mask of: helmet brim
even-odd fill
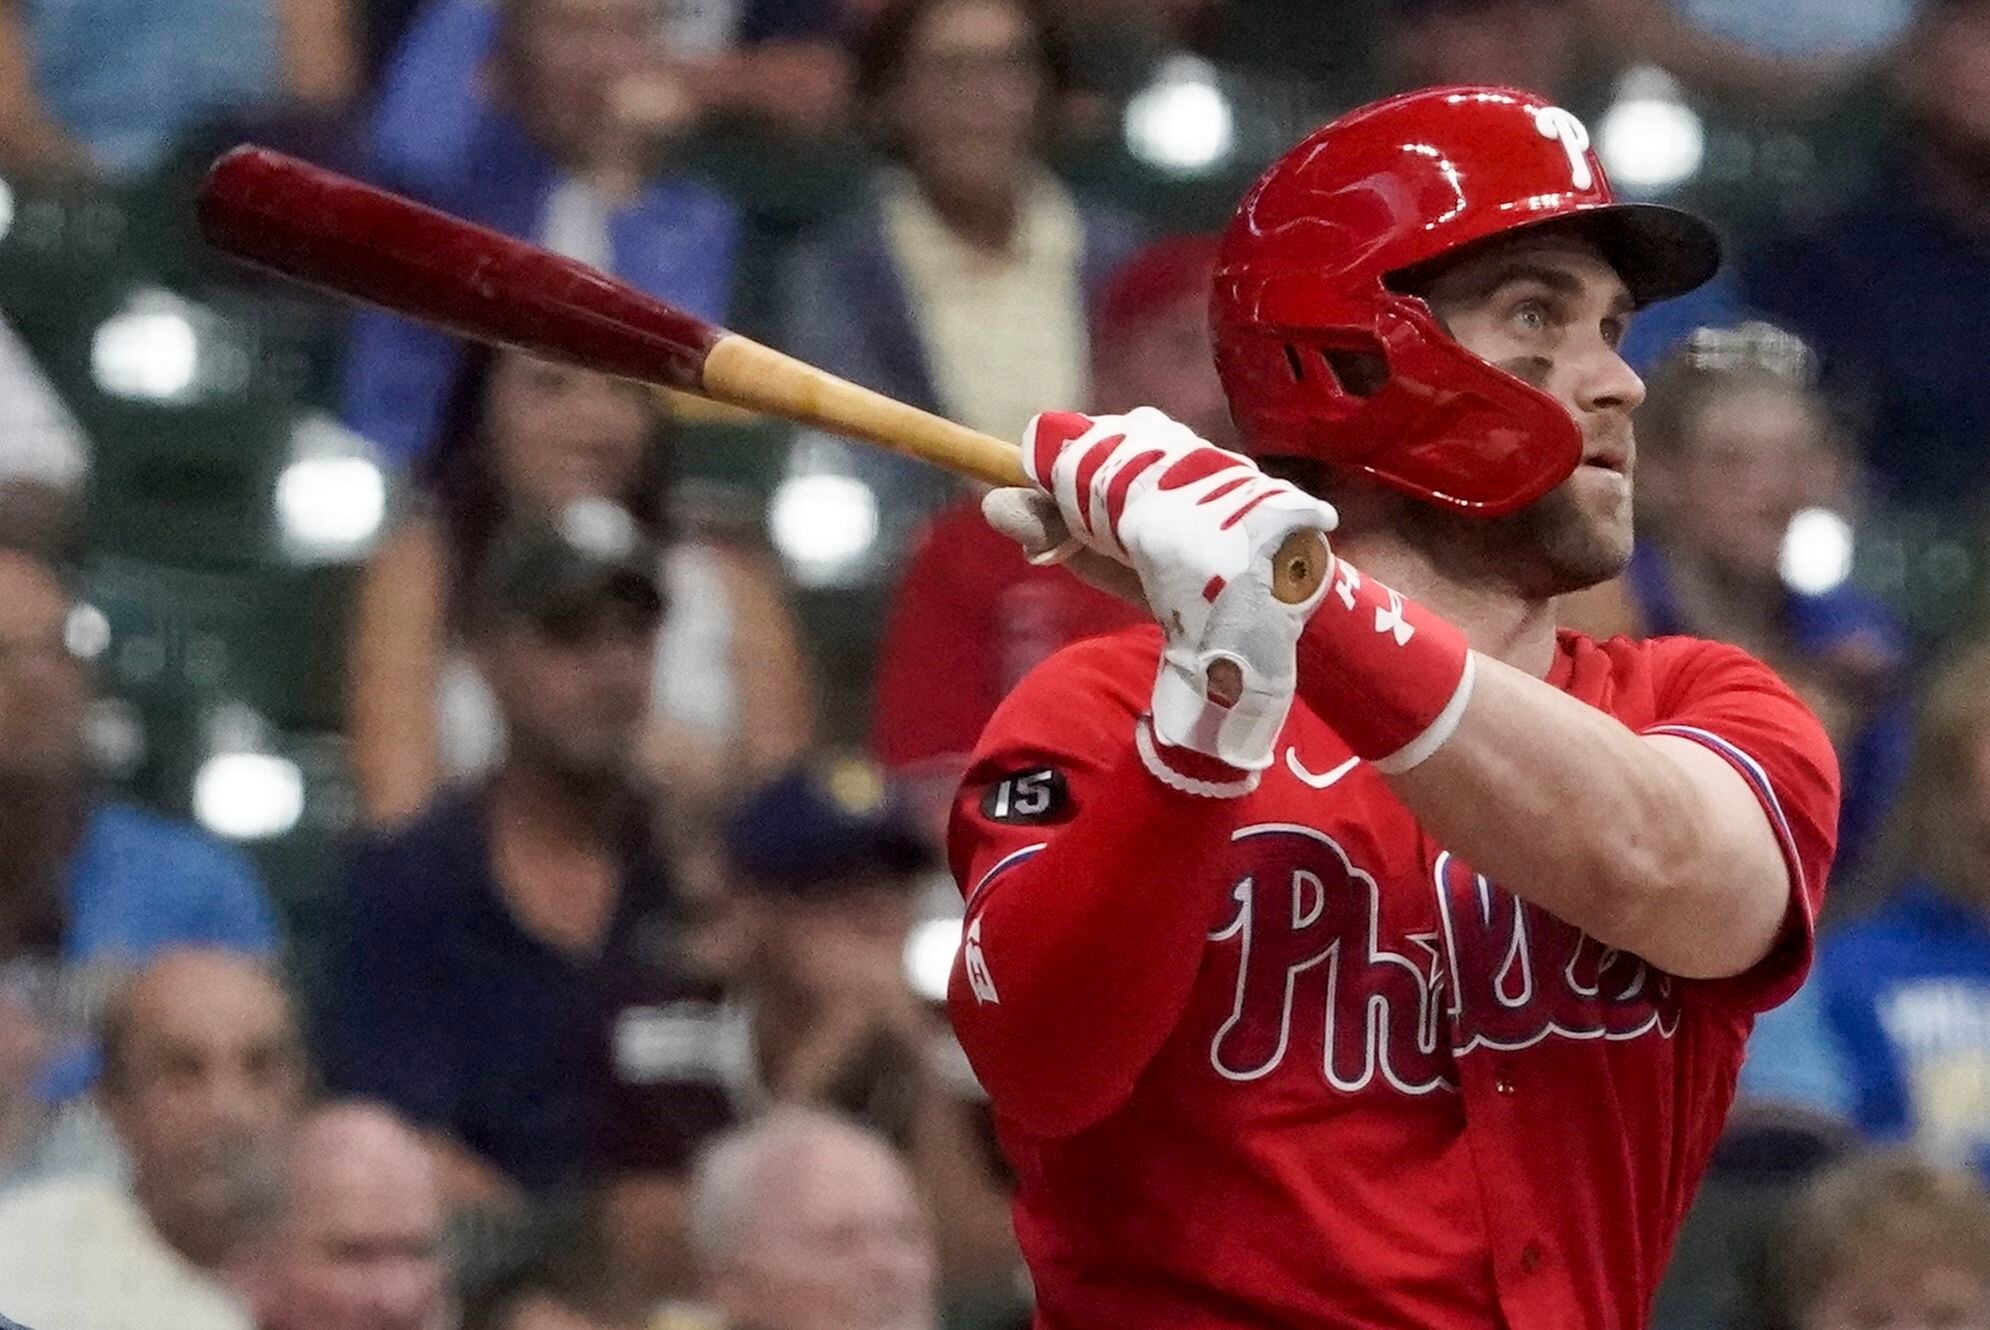
[[[1711,225],[1691,212],[1661,204],[1619,202],[1574,211],[1554,220],[1581,230],[1592,238],[1621,277],[1638,307],[1688,293],[1710,280],[1719,269],[1722,256],[1720,240]]]
[[[1613,202],[1565,209],[1498,230],[1418,264],[1388,273],[1384,281],[1393,290],[1419,292],[1438,274],[1490,248],[1536,231],[1549,230],[1574,233],[1592,242],[1624,282],[1637,308],[1690,292],[1712,278],[1721,264],[1721,247],[1716,231],[1696,214],[1661,204]]]

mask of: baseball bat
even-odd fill
[[[217,158],[197,194],[198,225],[208,242],[239,259],[337,296],[374,305],[462,337],[756,411],[865,441],[994,485],[1029,485],[1017,446],[875,392],[684,312],[586,265],[381,189],[261,146],[242,145]],[[1299,532],[1277,551],[1274,584],[1279,598],[1296,603],[1311,595],[1328,566],[1324,539]]]

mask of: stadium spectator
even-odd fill
[[[389,535],[366,571],[357,603],[349,681],[352,760],[364,816],[375,825],[393,826],[420,812],[441,789],[487,771],[503,747],[501,718],[465,644],[468,598],[495,531],[510,515],[549,515],[576,498],[611,498],[624,505],[655,540],[667,534],[673,491],[665,426],[649,394],[624,382],[510,353],[479,351],[467,358],[440,448],[422,462],[423,504]],[[662,568],[672,612],[665,624],[653,672],[650,753],[677,799],[707,802],[727,783],[778,768],[808,743],[815,723],[813,696],[796,629],[770,559],[733,538],[688,533],[670,546]]]
[[[784,1108],[718,1141],[699,1161],[691,1196],[692,1231],[706,1298],[731,1325],[759,1330],[932,1330],[936,1321],[933,1240],[913,1182],[886,1142],[858,1127],[815,1110]]]
[[[443,1213],[432,1164],[422,1141],[392,1113],[374,1105],[347,1103],[321,1107],[303,1120],[290,1144],[280,1207],[248,1280],[256,1308],[258,1330],[445,1330],[449,1310],[443,1254]]]
[[[0,861],[0,958],[49,953],[73,963],[117,960],[133,963],[170,944],[203,943],[261,953],[273,949],[276,931],[262,888],[246,858],[187,827],[100,797],[93,778],[85,725],[91,694],[88,666],[78,655],[73,602],[54,568],[23,551],[0,549],[0,839],[10,850]]]
[[[858,49],[856,79],[862,114],[891,163],[874,173],[860,202],[798,247],[788,265],[786,349],[845,377],[1003,438],[1015,437],[1036,410],[1090,400],[1086,358],[1089,299],[1136,242],[1130,221],[1077,200],[1043,163],[1051,113],[1064,82],[1065,56],[1037,0],[891,0],[871,22]],[[849,461],[882,495],[887,514],[925,515],[956,492],[951,480],[932,468],[868,450]]]
[[[395,187],[508,234],[523,236],[609,272],[698,315],[719,319],[728,303],[740,225],[734,207],[710,188],[671,171],[666,147],[644,130],[642,119],[658,111],[652,100],[619,92],[651,59],[651,0],[506,0],[488,78],[493,96],[475,104],[460,134],[420,113],[412,141],[428,153],[417,158],[383,142],[379,172]],[[355,317],[343,391],[346,421],[402,464],[418,458],[436,439],[461,349],[449,338],[375,311]]]
[[[506,726],[508,752],[486,782],[445,796],[405,829],[364,842],[353,855],[325,970],[318,1022],[326,1080],[337,1093],[381,1099],[427,1132],[450,1206],[504,1206],[576,1182],[584,1162],[589,1030],[600,1028],[597,1006],[622,967],[674,966],[671,892],[636,764],[663,607],[655,555],[626,513],[598,500],[570,506],[557,522],[528,518],[501,531],[480,571],[467,631]]]
[[[60,4],[6,0],[0,4],[0,170],[28,177],[140,176],[160,162],[181,134],[216,113],[288,101],[336,107],[357,92],[359,67],[349,0],[80,0]]]
[[[1844,764],[1845,790],[1834,879],[1843,880],[1857,867],[1893,800],[1907,760],[1903,630],[1885,604],[1847,582],[1807,589],[1800,567],[1785,573],[1784,552],[1795,519],[1808,512],[1850,513],[1857,468],[1848,434],[1814,387],[1814,359],[1801,341],[1764,323],[1746,323],[1732,329],[1700,329],[1655,372],[1638,419],[1639,542],[1623,580],[1571,599],[1569,620],[1599,636],[1688,634],[1738,644],[1776,667],[1823,719]]]
[[[777,1103],[836,1111],[879,1132],[901,1149],[930,1211],[944,1269],[952,1282],[981,1289],[1011,1287],[1019,1263],[1008,1221],[1008,1197],[985,1146],[986,1106],[945,1070],[959,1056],[941,1016],[909,986],[904,959],[920,889],[936,858],[931,844],[905,811],[892,802],[881,769],[855,757],[825,758],[770,782],[740,806],[725,831],[735,886],[747,904],[757,942],[738,993],[755,1057],[735,1085],[735,1099],[749,1112]]]
[[[65,1330],[246,1330],[251,1321],[240,1299],[226,1285],[275,1202],[282,1151],[301,1106],[306,1077],[299,1038],[284,990],[260,962],[226,952],[185,950],[163,954],[136,976],[107,1012],[103,1028],[104,1074],[98,1093],[132,1164],[131,1190],[94,1178],[51,1180],[0,1197],[0,1284],[11,1310]]]
[[[1061,568],[1030,565],[981,518],[978,496],[958,501],[936,517],[920,537],[893,600],[879,659],[872,746],[937,839],[943,834],[949,806],[975,741],[1000,700],[1029,669],[1072,640],[1134,623],[1139,610],[1079,581]],[[1141,249],[1114,272],[1100,295],[1090,341],[1095,408],[1109,413],[1152,405],[1223,447],[1234,443],[1234,430],[1214,367],[1206,313],[1216,245],[1212,238],[1191,236],[1160,240]]]
[[[599,21],[634,14],[647,30],[647,41],[629,46],[605,105],[610,115],[639,118],[639,127],[652,137],[678,137],[710,118],[745,116],[801,138],[816,138],[842,127],[847,111],[849,59],[836,39],[839,26],[836,0],[723,0],[719,3],[680,4],[649,0],[626,6],[620,0],[590,0],[586,6],[568,5],[567,15]],[[431,0],[412,24],[386,68],[375,132],[383,157],[390,162],[439,162],[450,139],[467,140],[485,95],[483,73],[499,46],[504,5],[520,8],[520,0]],[[617,26],[617,36],[636,29]]]
[[[0,548],[0,839],[9,849],[0,859],[0,1028],[10,1075],[0,1077],[0,1181],[13,1182],[56,1171],[104,1171],[107,1163],[93,1116],[80,1098],[96,1072],[89,1036],[97,994],[116,974],[171,946],[205,945],[264,955],[275,947],[276,929],[261,882],[245,857],[184,826],[100,794],[85,733],[92,688],[74,604],[52,565],[24,551]]]
[[[1827,383],[1864,406],[1871,425],[1862,432],[1863,455],[1892,502],[1939,511],[1979,501],[1990,486],[1985,440],[1990,437],[1990,400],[1976,386],[1981,366],[1990,358],[1990,326],[1978,315],[1990,281],[1990,180],[1980,166],[1990,142],[1990,102],[1982,91],[1990,80],[1990,4],[1979,0],[1933,0],[1925,5],[1894,66],[1904,123],[1869,185],[1836,211],[1767,241],[1744,263],[1743,280],[1750,302],[1809,339],[1820,353]]]
[[[1886,855],[1897,885],[1875,912],[1822,938],[1814,977],[1853,1079],[1855,1116],[1867,1132],[1880,1139],[1907,1140],[1938,1160],[1990,1170],[1990,647],[1978,644],[1937,672],[1922,704],[1913,760]]]
[[[1793,1205],[1786,1231],[1773,1249],[1772,1278],[1778,1325],[1793,1330],[1883,1330],[1887,1327],[1951,1327],[1968,1330],[1990,1325],[1990,1195],[1969,1173],[1945,1170],[1904,1153],[1856,1157],[1818,1177]]]

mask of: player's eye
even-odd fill
[[[1540,334],[1549,331],[1553,324],[1552,312],[1545,301],[1538,298],[1529,298],[1516,303],[1509,318],[1515,327],[1528,334]]]
[[[1620,347],[1628,331],[1628,320],[1620,317],[1611,317],[1604,320],[1601,327],[1602,335],[1607,345],[1614,350]]]

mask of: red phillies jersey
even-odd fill
[[[1023,682],[992,719],[955,806],[950,853],[968,898],[967,932],[951,998],[955,1024],[990,1090],[1019,1184],[1016,1219],[1045,1330],[1402,1327],[1610,1328],[1643,1326],[1676,1232],[1723,1125],[1754,1014],[1785,999],[1803,979],[1834,837],[1837,766],[1819,724],[1767,668],[1736,649],[1688,639],[1595,642],[1563,633],[1549,683],[1643,731],[1693,737],[1744,775],[1782,841],[1794,887],[1784,934],[1766,961],[1734,980],[1685,982],[1607,946],[1503,890],[1430,840],[1374,769],[1358,762],[1301,698],[1258,789],[1235,801],[1199,798],[1164,788],[1133,755],[1134,722],[1151,691],[1160,637],[1149,627],[1070,647]],[[1058,1018],[1035,1023],[1001,997],[1039,966],[1056,966],[1071,990]],[[1052,916],[1067,955],[1043,955]],[[1570,791],[1568,817],[1601,815]]]
[[[1085,585],[1062,568],[1033,566],[1020,557],[1014,543],[983,521],[977,501],[964,501],[943,511],[927,529],[896,594],[879,660],[873,747],[881,763],[900,770],[926,763],[940,764],[951,786],[1000,701],[1027,673],[1064,646],[1087,635],[1109,632],[1146,620],[1144,614],[1115,597]]]

